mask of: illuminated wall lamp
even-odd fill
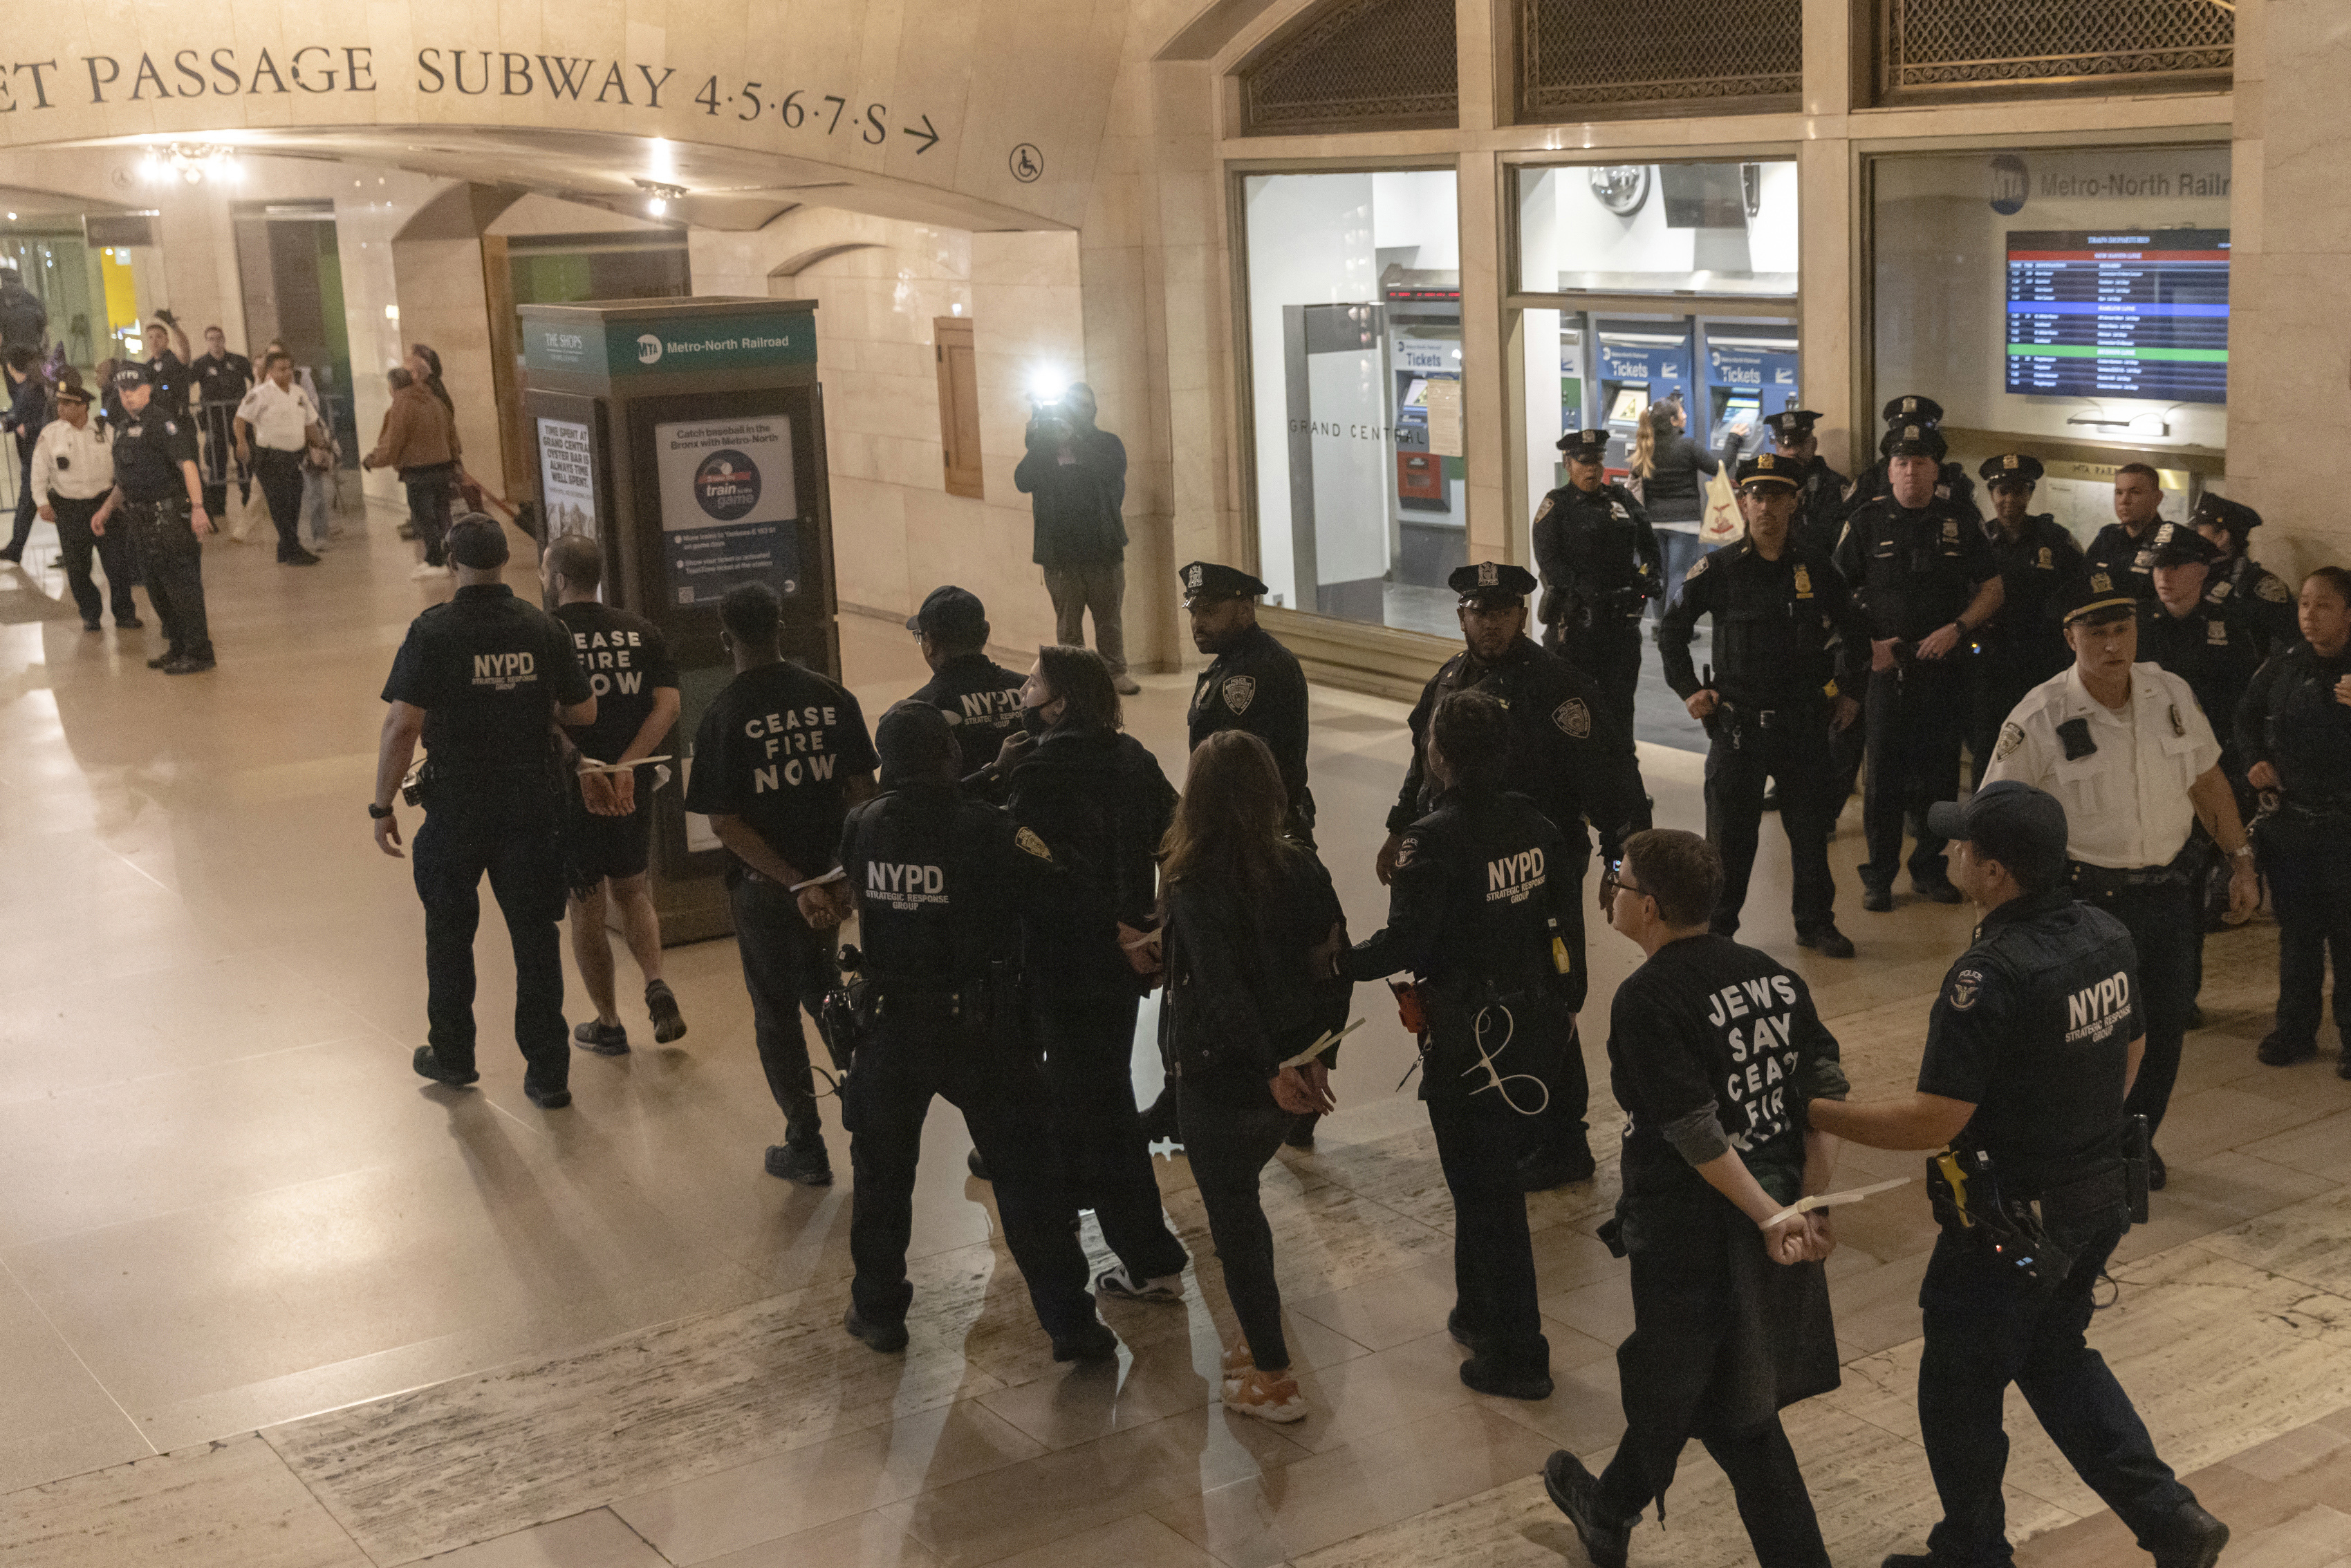
[[[689,193],[683,187],[642,178],[634,181],[635,186],[646,193],[646,210],[651,216],[660,217],[665,215],[672,202],[683,199]]]
[[[231,181],[241,179],[243,173],[229,147],[204,143],[176,142],[149,148],[142,161],[142,174],[151,182],[177,178],[188,186],[202,185],[209,174]]]

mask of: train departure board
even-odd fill
[[[2007,236],[2007,305],[2006,390],[2009,393],[2126,397],[2170,402],[2223,403],[2226,391],[2230,242],[2226,229],[2162,229],[2137,231],[2011,231]]]

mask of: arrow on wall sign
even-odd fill
[[[926,113],[922,116],[923,125],[919,131],[911,126],[901,126],[903,133],[924,139],[924,145],[917,150],[917,157],[926,152],[940,140],[940,136],[932,126]]]

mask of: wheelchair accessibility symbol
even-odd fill
[[[1033,183],[1042,176],[1042,154],[1033,144],[1023,142],[1016,145],[1009,157],[1008,166],[1016,180],[1025,184]]]

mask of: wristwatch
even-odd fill
[[[371,801],[366,808],[371,819],[379,821],[392,818],[394,814],[393,808]]]

